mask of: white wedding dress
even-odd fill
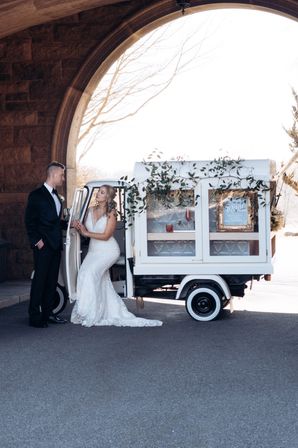
[[[98,240],[91,238],[88,252],[80,268],[77,281],[77,291],[75,296],[70,299],[76,301],[71,316],[71,322],[75,324],[80,324],[86,327],[97,326],[123,326],[138,327],[159,326],[163,323],[158,320],[151,320],[137,317],[128,310],[120,297],[114,289],[110,278],[109,269],[117,260],[120,254],[119,246],[114,237],[106,241]],[[95,222],[93,220],[92,208],[88,214],[86,222],[86,227],[90,232],[103,233],[107,223],[107,216],[105,215],[100,218]]]

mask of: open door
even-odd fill
[[[70,301],[75,298],[77,277],[81,262],[81,239],[79,233],[75,229],[71,227],[71,222],[81,219],[83,212],[83,208],[88,191],[85,189],[77,189],[74,194],[74,198],[72,207],[70,211],[70,216],[66,235],[65,248],[65,262],[66,284],[67,289]]]

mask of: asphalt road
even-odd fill
[[[298,315],[241,311],[231,314],[227,311],[221,320],[208,323],[197,323],[186,314],[183,306],[170,304],[146,303],[145,308],[137,313],[145,317],[158,318],[165,322],[160,328],[134,328],[94,327],[89,329],[69,324],[40,329],[27,327],[27,303],[0,310],[0,351],[1,381],[0,399],[1,415],[0,448],[46,448],[50,447],[93,448],[241,448],[298,448]],[[131,311],[136,312],[134,301],[126,301]],[[69,317],[70,308],[63,314]]]

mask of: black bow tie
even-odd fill
[[[53,195],[57,195],[58,197],[58,191],[55,189],[53,189],[52,192]]]

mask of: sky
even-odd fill
[[[248,158],[269,158],[277,161],[288,160],[291,155],[289,148],[290,141],[282,126],[289,128],[293,122],[291,109],[293,104],[292,87],[298,90],[298,22],[272,13],[248,9],[222,9],[188,14],[173,22],[169,47],[173,48],[183,40],[186,32],[200,28],[204,36],[204,41],[201,49],[202,57],[186,71],[177,76],[169,88],[151,102],[135,116],[108,127],[100,135],[84,160],[84,164],[100,167],[101,176],[112,177],[131,172],[134,162],[139,161],[156,149],[162,152],[164,160],[179,156],[193,160],[206,160],[221,156]],[[162,50],[154,53],[154,62],[163,57]],[[196,40],[189,39],[190,46]]]

